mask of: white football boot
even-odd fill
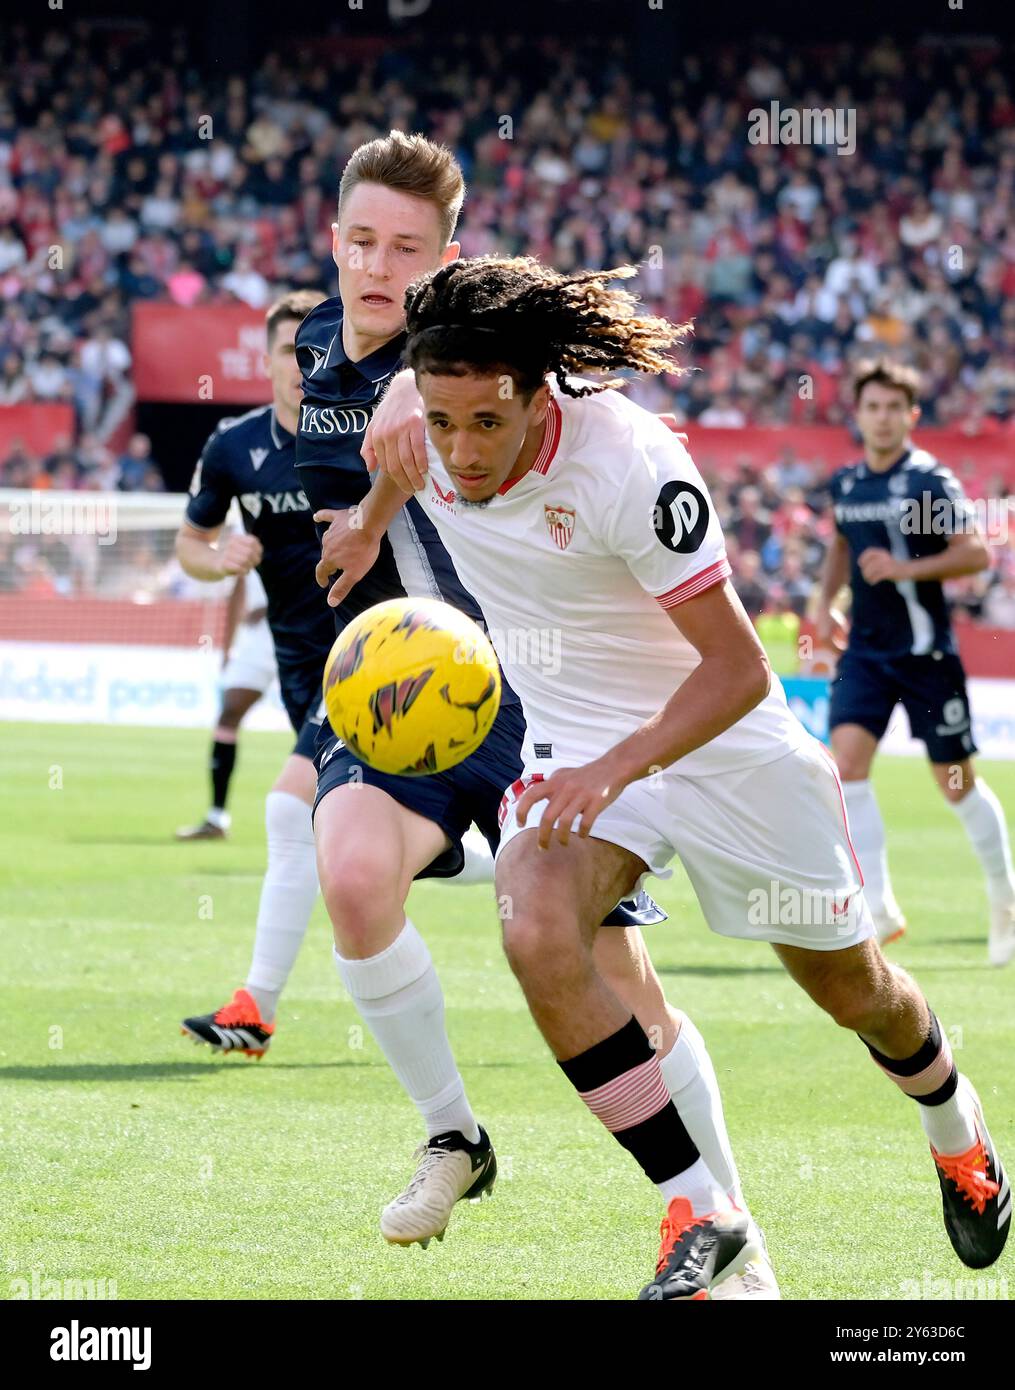
[[[761,1253],[747,1263],[742,1273],[734,1273],[709,1290],[709,1300],[781,1300],[781,1295],[763,1233],[751,1217],[748,1236]]]
[[[458,1131],[437,1135],[418,1147],[413,1156],[417,1161],[417,1168],[405,1190],[384,1208],[380,1221],[381,1233],[389,1243],[406,1246],[417,1242],[425,1249],[433,1237],[442,1240],[455,1203],[463,1199],[477,1200],[492,1193],[497,1171],[496,1159],[488,1135],[481,1127],[479,1142],[470,1145]]]

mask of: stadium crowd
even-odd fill
[[[917,365],[924,379],[923,420],[981,434],[1015,430],[1015,102],[1006,55],[983,42],[963,50],[927,42],[905,53],[889,39],[813,49],[754,39],[708,54],[672,53],[652,86],[634,83],[632,58],[621,40],[453,39],[434,47],[418,32],[353,55],[340,44],[292,42],[243,75],[193,61],[181,34],[170,41],[70,24],[36,39],[8,25],[0,82],[0,405],[39,400],[71,403],[78,436],[43,460],[17,450],[0,463],[0,486],[159,489],[162,479],[148,439],[138,433],[120,454],[107,444],[132,410],[130,312],[137,300],[265,306],[281,287],[335,285],[330,230],[340,169],[356,145],[392,127],[421,130],[456,150],[470,187],[459,235],[465,254],[527,252],[563,269],[638,262],[636,288],[651,310],[694,325],[686,375],[631,382],[638,402],[699,427],[847,422],[849,365],[857,356],[885,350]],[[747,607],[803,610],[828,539],[820,482],[804,460],[714,481]],[[833,106],[855,120],[855,152],[820,144],[752,143],[750,112],[785,107]]]

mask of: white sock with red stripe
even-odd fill
[[[715,1071],[703,1038],[691,1020],[685,1014],[676,1043],[669,1052],[660,1058],[660,1067],[670,1095],[683,1123],[711,1173],[725,1192],[742,1209],[745,1205],[735,1162],[726,1127],[721,1097]]]
[[[880,927],[886,919],[898,915],[900,910],[892,888],[888,869],[885,830],[878,804],[870,780],[842,782],[850,835],[864,880],[864,895],[876,923]]]
[[[949,803],[963,824],[970,842],[982,865],[986,876],[989,897],[992,903],[1006,903],[1015,899],[1015,882],[1009,838],[1003,810],[995,794],[981,778],[977,777],[971,789],[959,802]]]
[[[918,1051],[909,1058],[893,1059],[881,1053],[865,1040],[873,1060],[905,1094],[918,1102],[922,1127],[932,1147],[942,1155],[958,1155],[970,1150],[977,1138],[973,1101],[966,1088],[958,1085],[958,1077],[949,1043],[935,1015],[931,1012],[928,1036]]]
[[[557,1062],[592,1113],[612,1132],[617,1141],[633,1155],[668,1204],[674,1197],[685,1197],[691,1202],[695,1216],[730,1207],[727,1196],[704,1162],[669,1093],[658,1058],[637,1020],[632,1017],[623,1027],[575,1057]]]

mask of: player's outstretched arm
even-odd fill
[[[676,690],[658,714],[600,758],[584,767],[559,770],[544,782],[532,784],[518,800],[517,821],[524,825],[529,809],[542,800],[548,801],[539,826],[539,845],[547,849],[553,836],[566,845],[573,820],[580,815],[579,835],[588,836],[598,815],[631,783],[659,771],[724,732],[756,706],[768,693],[771,677],[767,655],[729,582],[714,587],[668,611],[670,618],[703,658],[697,668]]]
[[[408,495],[386,474],[377,478],[367,497],[358,506],[341,510],[323,509],[315,513],[313,519],[317,523],[330,523],[322,539],[322,555],[315,571],[316,582],[322,587],[327,587],[333,574],[341,570],[341,575],[330,588],[327,601],[333,607],[341,603],[357,582],[366,575],[377,559],[382,538],[388,526],[408,499]]]
[[[409,496],[424,486],[428,469],[422,401],[416,386],[414,374],[411,370],[403,370],[392,378],[365,432],[361,453],[369,471],[386,474]]]

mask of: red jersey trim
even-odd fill
[[[845,834],[852,858],[858,874],[861,888],[864,886],[864,876],[849,832],[848,818],[840,776],[836,763],[826,747],[819,742],[819,746],[831,768],[839,797]]]
[[[498,495],[503,495],[506,493],[518,483],[528,476],[528,472],[516,478],[507,480],[498,490]]]
[[[545,433],[539,452],[529,470],[518,477],[507,481],[498,489],[498,495],[503,495],[532,472],[545,475],[548,471],[560,442],[562,430],[562,413],[555,399],[551,397],[547,412]]]
[[[548,407],[546,431],[544,437],[543,443],[531,470],[545,475],[549,470],[560,441],[562,429],[562,413],[556,400],[551,396]]]
[[[733,571],[726,555],[704,570],[664,594],[657,596],[657,601],[664,609],[670,609],[694,597],[729,578]]]

